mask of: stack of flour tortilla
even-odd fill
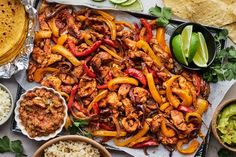
[[[229,33],[229,37],[236,43],[236,0],[163,0],[165,6],[172,8],[173,14],[181,18],[190,20],[191,21],[200,23],[206,25],[220,27],[228,29]]]
[[[28,27],[28,18],[24,7],[20,0],[1,0],[0,3],[0,65],[5,64],[14,60],[17,55],[19,55],[24,44],[26,38]]]

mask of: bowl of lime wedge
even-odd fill
[[[210,66],[215,58],[216,54],[216,46],[214,38],[208,29],[203,26],[197,23],[188,22],[190,23],[185,23],[180,25],[176,28],[171,36],[170,41],[170,49],[172,54],[176,61],[184,67],[191,70],[200,70],[209,66]]]

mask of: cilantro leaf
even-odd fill
[[[228,30],[227,29],[223,29],[222,31],[215,35],[215,40],[218,42],[222,41],[220,40],[225,40],[227,38],[228,34]]]
[[[149,12],[150,14],[155,16],[160,17],[162,16],[162,11],[161,7],[155,6],[156,7],[151,7],[149,10]]]
[[[172,15],[172,13],[171,8],[165,7],[162,8],[158,6],[154,6],[156,7],[151,7],[149,10],[149,12],[150,14],[158,17],[156,20],[157,24],[160,26],[165,26],[169,24],[169,20],[171,19]]]
[[[16,154],[16,157],[20,157],[25,156],[23,153],[24,149],[23,151],[23,147],[21,141],[17,140],[13,141],[9,141],[11,140],[6,136],[5,136],[1,138],[0,139],[0,153],[11,152]]]

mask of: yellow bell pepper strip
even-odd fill
[[[55,19],[56,20],[54,17],[53,19],[52,19],[48,22],[50,29],[51,27],[52,33],[55,37],[59,37],[59,29],[56,25]]]
[[[105,22],[108,26],[111,32],[111,38],[112,40],[116,40],[117,31],[116,30],[116,26],[115,22],[102,17],[96,17],[99,19]]]
[[[69,127],[72,127],[72,123],[71,119],[67,116],[66,121],[64,127],[67,131]]]
[[[39,83],[39,81],[40,83],[46,73],[55,73],[59,72],[59,69],[48,67],[44,68],[40,68],[35,71],[34,76],[34,81]]]
[[[106,46],[102,45],[99,47],[107,52],[115,58],[119,60],[122,60],[122,57],[121,57],[115,52],[107,48]]]
[[[195,139],[193,139],[191,143],[190,142],[189,147],[184,149],[183,147],[182,149],[183,144],[187,144],[188,143],[188,139],[182,139],[184,140],[179,140],[177,143],[176,147],[179,152],[183,154],[191,154],[195,152],[199,146],[201,144]]]
[[[103,17],[111,21],[112,21],[116,18],[114,16],[106,12],[100,10],[96,10],[97,13]]]
[[[207,110],[209,105],[208,101],[201,98],[197,98],[196,103],[196,112],[200,114],[201,115]]]
[[[132,30],[136,29],[135,28],[133,24],[123,21],[115,21],[116,24],[124,25],[125,26]]]
[[[59,93],[63,96],[61,97],[65,98],[66,101],[70,100],[69,99],[69,95],[67,93],[59,91]]]
[[[57,42],[58,45],[63,45],[68,38],[68,35],[66,34],[61,35],[58,39]]]
[[[140,48],[141,48],[146,52],[148,52],[149,56],[152,58],[154,62],[158,67],[162,67],[163,65],[161,62],[160,58],[157,57],[147,42],[143,40],[139,40],[137,43],[137,47]]]
[[[94,104],[95,103],[99,102],[99,101],[107,96],[108,92],[108,90],[104,90],[101,92],[96,96],[95,97],[91,103],[89,105],[87,110],[88,110],[89,113],[92,108]]]
[[[123,141],[119,141],[116,137],[114,140],[115,145],[118,146],[123,147],[129,144],[130,143],[135,141],[139,139],[145,135],[149,130],[149,124],[148,126],[147,122],[145,122],[143,128],[135,135],[131,137],[130,138]]]
[[[139,143],[141,143],[149,140],[153,138],[149,136],[144,136],[146,137],[142,137],[135,141],[134,141],[129,144],[128,143],[128,147],[131,147]]]
[[[61,45],[56,45],[52,47],[52,52],[61,54],[63,56],[69,60],[74,66],[79,66],[81,63],[70,51],[63,46]]]
[[[111,90],[112,90],[114,85],[119,84],[132,84],[136,86],[138,86],[138,81],[136,79],[129,77],[118,77],[116,78],[115,78],[109,81],[108,84],[108,89]]]
[[[175,75],[173,76],[168,80],[164,83],[164,85],[166,88],[166,95],[168,100],[170,104],[176,108],[178,108],[179,104],[180,106],[180,102],[172,93],[172,84],[179,76],[180,75]]]
[[[196,117],[199,124],[202,122],[202,118],[200,114],[196,112],[190,112],[186,114],[185,119],[187,122],[189,121],[190,117]]]
[[[165,103],[160,106],[160,110],[164,112],[166,108],[170,106],[170,104],[171,103],[167,102]]]
[[[164,103],[163,102],[161,97],[158,91],[158,90],[155,85],[152,73],[147,73],[146,76],[148,84],[149,90],[154,100],[160,104]]]
[[[114,137],[118,135],[117,131],[113,131],[101,130],[95,130],[97,131],[93,131],[92,134],[92,135],[97,136],[105,136]],[[123,131],[121,131],[119,136],[122,137],[127,135],[127,133]]]
[[[179,96],[182,100],[182,101],[181,105],[186,106],[190,106],[191,105],[193,101],[192,102],[192,97],[189,91],[180,89],[178,88],[172,88],[172,92]]]
[[[168,129],[166,125],[166,121],[167,123],[166,119],[163,119],[161,122],[161,132],[164,136],[169,137],[174,137],[176,134],[174,130],[172,129]]]
[[[38,41],[41,39],[50,38],[51,38],[52,32],[50,31],[38,31],[36,32],[35,33],[35,40]]]

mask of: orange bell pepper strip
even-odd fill
[[[92,132],[92,135],[97,136],[105,136],[114,137],[118,135],[117,131],[113,131],[101,130],[96,130]],[[127,135],[127,133],[123,131],[121,131],[119,136],[123,136],[122,137]]]
[[[131,137],[130,138],[123,141],[119,141],[116,137],[114,140],[115,145],[118,146],[123,147],[128,145],[128,144],[137,140],[144,136],[149,130],[149,124],[148,126],[147,122],[145,122],[143,128],[135,135]]]
[[[59,69],[48,67],[44,68],[40,68],[35,71],[34,76],[34,81],[40,83],[43,78],[46,72],[47,73],[55,73],[59,72]]]
[[[61,35],[58,39],[57,42],[58,45],[63,45],[68,38],[68,35],[66,34]]]
[[[158,27],[156,31],[156,39],[160,46],[164,49],[166,45],[165,36],[165,28],[163,27]]]
[[[78,15],[76,18],[80,21],[84,21],[88,18],[87,17],[82,15]]]
[[[142,137],[135,141],[134,141],[129,144],[128,143],[128,147],[131,147],[139,143],[141,143],[149,140],[153,138],[149,136],[144,136],[146,137]]]
[[[119,84],[132,84],[136,86],[138,86],[138,81],[136,79],[129,77],[118,77],[116,78],[115,78],[109,81],[108,84],[108,89],[111,90],[112,90],[114,85]]]
[[[88,108],[87,109],[89,113],[92,108],[94,104],[95,103],[96,103],[107,96],[108,92],[108,90],[104,90],[101,92],[96,96],[95,97],[92,102],[88,105]]]
[[[168,129],[166,125],[166,119],[163,119],[161,122],[161,132],[164,136],[169,137],[174,137],[176,134],[174,130],[172,129]]]
[[[190,117],[196,117],[199,124],[200,123],[202,122],[202,118],[200,114],[196,112],[190,112],[186,114],[185,119],[187,122],[189,121]]]
[[[172,93],[172,84],[179,76],[180,75],[175,75],[173,76],[168,80],[164,83],[164,85],[166,88],[166,95],[168,100],[170,104],[176,108],[178,108],[179,104],[180,106],[180,102]]]
[[[112,21],[116,18],[114,16],[106,12],[100,10],[96,10],[97,13],[103,17],[111,21]]]
[[[72,123],[71,119],[67,116],[66,121],[64,127],[67,131],[69,128],[70,127],[72,127]]]
[[[147,73],[146,76],[148,84],[149,90],[154,100],[160,104],[164,103],[163,102],[161,97],[158,91],[158,90],[155,85],[152,73]]]
[[[52,52],[61,54],[63,56],[69,60],[74,66],[79,66],[81,63],[70,51],[63,46],[61,45],[56,45],[52,47]]]
[[[201,115],[206,111],[207,111],[209,105],[208,101],[201,98],[197,98],[196,103],[196,111],[195,112],[200,114]]]
[[[162,62],[161,62],[160,58],[157,57],[147,42],[143,40],[139,40],[137,43],[137,47],[140,48],[141,48],[146,52],[147,52],[149,56],[153,59],[154,62],[159,68],[163,66]]]
[[[145,32],[146,32],[146,28],[144,27],[143,27],[140,32],[139,34],[139,38],[140,40],[144,40]]]
[[[51,38],[52,32],[50,31],[38,31],[36,32],[35,33],[35,40],[38,41],[41,39],[50,38]]]
[[[167,102],[165,103],[160,106],[160,110],[164,112],[166,108],[170,106],[170,104],[171,103]]]
[[[117,31],[116,30],[116,26],[115,22],[102,17],[99,17],[97,18],[105,22],[108,26],[111,32],[111,38],[112,40],[116,40]]]
[[[115,21],[116,24],[124,25],[125,26],[132,30],[136,29],[135,28],[133,24],[123,21]]]
[[[178,88],[172,88],[172,92],[179,96],[182,100],[182,101],[181,105],[186,106],[190,106],[192,104],[193,100],[191,95],[189,91],[180,89]]]
[[[188,139],[182,139],[184,140],[179,140],[177,143],[176,147],[179,152],[183,154],[191,154],[195,152],[199,146],[201,144],[195,139],[193,139],[188,148],[182,148],[183,144],[187,144],[188,143]]]
[[[51,27],[52,33],[55,37],[59,37],[59,29],[56,25],[55,20],[55,18],[52,19],[48,22],[50,29]]]

